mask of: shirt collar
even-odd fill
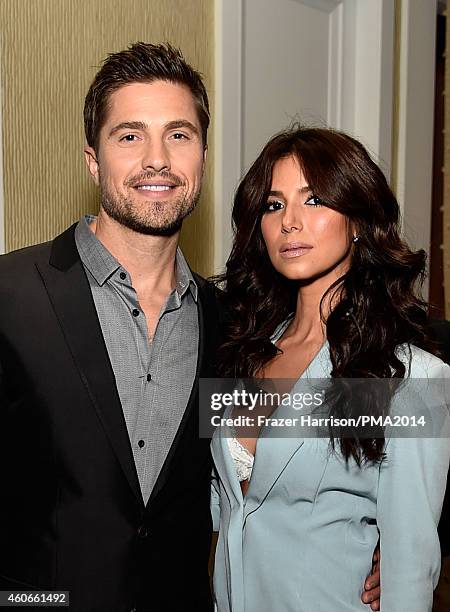
[[[77,247],[83,264],[88,270],[99,286],[103,286],[106,281],[122,266],[120,264],[90,229],[89,225],[97,218],[92,215],[86,215],[81,218],[75,230],[75,238]],[[196,303],[198,296],[198,288],[192,273],[180,248],[177,246],[176,257],[176,291],[181,299],[189,289]]]
[[[176,291],[181,299],[189,289],[195,302],[197,302],[198,296],[198,287],[187,262],[179,246],[177,247],[176,258],[176,280],[177,278]]]
[[[86,215],[81,218],[75,230],[75,238],[80,257],[84,265],[89,271],[99,286],[103,286],[106,281],[121,267],[120,264],[90,229],[89,226],[97,217],[90,215]]]

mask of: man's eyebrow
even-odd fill
[[[170,130],[180,128],[186,128],[193,132],[194,134],[199,135],[199,130],[194,124],[187,120],[183,119],[178,119],[169,122],[164,125],[166,126],[164,126],[166,130]]]
[[[194,133],[194,134],[199,135],[199,130],[194,124],[187,120],[183,119],[177,119],[168,122],[164,126],[165,130],[170,130],[184,128],[188,129]],[[110,130],[109,137],[113,136],[115,134],[119,131],[126,129],[146,130],[148,126],[145,122],[139,121],[131,121],[129,122],[122,122],[114,127]]]
[[[110,130],[109,137],[113,136],[116,133],[124,129],[128,129],[143,130],[147,128],[147,124],[141,121],[132,121],[130,122],[123,122],[115,126]]]

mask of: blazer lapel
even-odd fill
[[[88,281],[76,247],[74,235],[75,224],[54,240],[51,253],[49,265],[44,266],[36,264],[49,296],[51,302],[64,334],[76,367],[123,471],[138,502],[143,505],[143,501],[127,430],[113,372],[105,344]]]
[[[280,433],[273,428],[269,428],[258,438],[254,465],[247,493],[245,497],[244,520],[262,504],[272,488],[275,484],[292,458],[296,453],[304,444],[304,440],[297,438],[279,438]]]
[[[244,520],[261,505],[295,454],[300,450],[304,443],[304,439],[300,437],[283,437],[283,432],[277,427],[268,427],[263,429],[257,442],[254,465],[247,493],[245,499]],[[320,379],[329,378],[331,364],[329,356],[329,346],[327,341],[322,347],[300,378],[302,382],[302,391],[305,392],[304,383],[309,379]],[[280,406],[272,416],[279,418],[285,417],[289,418],[293,417],[292,409],[287,406]]]

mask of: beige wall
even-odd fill
[[[5,225],[6,251],[50,239],[86,212],[97,212],[98,196],[86,173],[82,155],[83,142],[82,111],[85,94],[99,64],[108,52],[120,50],[133,41],[160,42],[168,41],[181,48],[188,60],[204,74],[207,87],[211,93],[213,78],[213,0],[0,0],[1,72]],[[210,155],[202,199],[197,210],[183,228],[182,245],[191,265],[202,274],[212,273],[213,235],[212,160]]]

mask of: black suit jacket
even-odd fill
[[[0,590],[45,589],[70,590],[71,612],[97,612],[211,610],[207,565],[212,530],[209,505],[211,464],[208,440],[198,439],[198,377],[214,376],[213,362],[218,336],[218,316],[214,291],[203,279],[196,277],[199,289],[199,352],[196,379],[181,425],[147,505],[143,503],[132,453],[114,377],[89,286],[76,246],[73,226],[52,242],[25,249],[0,257]]]

